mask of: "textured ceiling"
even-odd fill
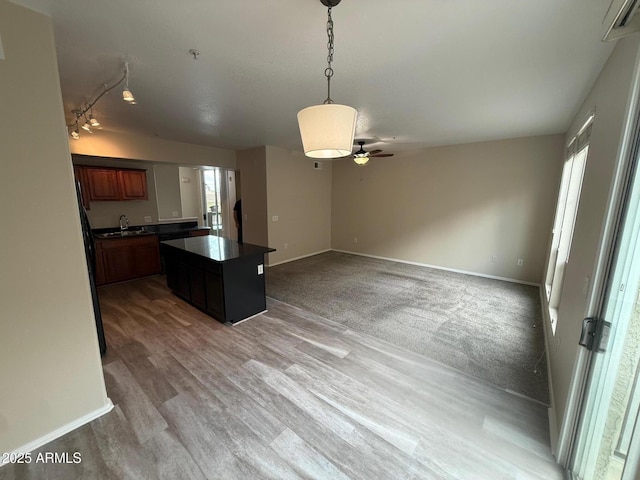
[[[600,43],[602,21],[609,2],[601,0],[345,0],[333,10],[336,41],[332,98],[338,103],[350,104],[360,112],[355,138],[378,139],[386,151],[564,132],[613,48],[613,43]],[[71,111],[121,75],[123,61],[130,62],[130,86],[139,104],[126,106],[118,89],[103,98],[93,110],[106,130],[132,132],[196,144],[239,149],[266,144],[301,150],[296,114],[301,108],[322,102],[327,95],[323,72],[326,65],[326,8],[317,0],[134,0],[19,0],[15,1],[53,17],[64,104],[69,122]],[[202,52],[196,61],[188,52],[192,47]]]

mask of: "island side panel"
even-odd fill
[[[225,315],[227,321],[235,323],[266,310],[266,299],[264,269],[264,254],[259,254],[238,258],[225,262],[223,268],[223,275]]]

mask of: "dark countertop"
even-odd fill
[[[143,230],[148,234],[165,235],[169,235],[178,233],[182,233],[186,234],[191,231],[210,230],[210,227],[198,226],[198,222],[195,221],[191,222],[179,222],[164,224],[148,224],[137,226],[130,226],[128,230],[135,231]],[[111,227],[107,228],[92,229],[93,234],[102,238],[100,235],[116,232],[120,232],[120,227]],[[122,236],[116,235],[108,238],[122,238]],[[128,239],[130,236],[126,236]]]
[[[268,253],[276,251],[275,249],[246,243],[240,244],[236,241],[223,237],[211,235],[205,236],[171,240],[161,242],[161,246],[173,248],[189,252],[217,262],[222,262],[243,257]]]

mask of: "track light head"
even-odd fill
[[[125,86],[122,93],[123,97],[123,100],[130,103],[133,102],[135,102],[135,99],[132,93],[129,89],[128,86]]]
[[[73,139],[77,140],[80,138],[79,131],[77,126],[76,124],[76,128],[73,130],[72,130],[70,134]]]
[[[90,114],[89,118],[89,122],[92,128],[93,127],[99,127],[100,125],[100,124],[96,118],[91,114]]]
[[[91,125],[88,123],[86,122],[80,127],[84,130],[88,132],[91,132]]]

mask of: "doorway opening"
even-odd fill
[[[239,172],[213,167],[215,168],[203,168],[202,173],[202,197],[204,216],[204,220],[211,229],[213,235],[229,238],[235,240],[238,238],[233,215],[233,209],[239,194],[236,180]]]

